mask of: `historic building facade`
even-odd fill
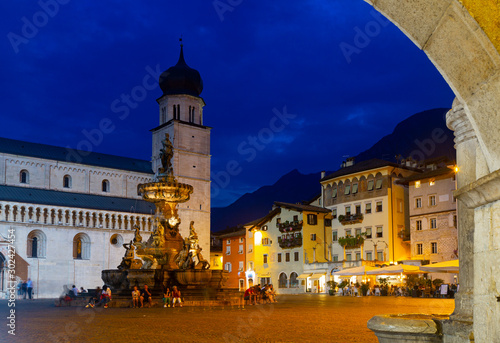
[[[332,243],[331,248],[332,260],[336,270],[368,264],[396,263],[401,260],[410,259],[408,188],[402,185],[398,185],[396,181],[415,173],[416,169],[378,159],[372,159],[355,164],[350,160],[339,170],[325,177],[321,181],[323,188],[323,205],[332,211]]]
[[[180,227],[181,235],[186,236],[189,231],[189,223],[193,220],[205,255],[210,254],[210,136],[210,128],[203,126],[202,109],[204,102],[199,96],[202,90],[202,80],[197,71],[188,67],[185,62],[181,45],[179,62],[161,75],[159,81],[163,94],[159,99],[159,126],[153,129],[153,162],[92,152],[78,151],[47,145],[0,138],[0,261],[3,268],[0,274],[0,292],[5,293],[7,283],[5,269],[9,244],[7,240],[14,233],[13,245],[16,251],[17,276],[21,279],[31,278],[34,284],[34,292],[36,297],[57,297],[71,284],[92,288],[102,285],[101,269],[116,269],[125,251],[122,244],[133,239],[133,227],[138,226],[143,236],[148,237],[153,227],[155,208],[153,204],[143,201],[138,191],[138,184],[152,181],[158,171],[161,142],[168,132],[174,148],[173,164],[174,174],[180,182],[191,184],[195,188],[191,199],[179,207],[179,215],[183,221]]]

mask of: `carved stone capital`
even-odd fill
[[[472,139],[476,139],[476,135],[463,107],[462,102],[461,104],[456,97],[453,103],[452,108],[446,115],[446,123],[448,128],[454,131],[455,139],[454,138],[455,145],[455,149],[458,144],[468,141]]]

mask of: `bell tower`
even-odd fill
[[[180,232],[183,237],[189,237],[189,223],[194,220],[194,226],[199,237],[199,243],[203,250],[203,256],[209,259],[210,251],[210,132],[211,128],[203,125],[203,109],[205,102],[200,96],[203,89],[203,82],[198,71],[189,67],[185,62],[182,42],[181,42],[179,58],[177,64],[169,68],[160,75],[159,84],[163,94],[157,100],[159,107],[159,125],[152,130],[152,163],[153,171],[158,175],[158,170],[161,166],[160,153],[165,134],[169,134],[174,153],[172,158],[174,175],[179,182],[190,184],[194,189],[189,201],[179,205],[178,212],[181,219]]]

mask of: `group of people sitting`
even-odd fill
[[[112,292],[111,293],[111,288],[106,285],[104,285],[102,289],[99,287],[96,288],[95,296],[90,297],[88,304],[84,307],[89,308],[89,307],[93,308],[97,306],[103,305],[104,308],[108,308],[108,305],[111,300]]]
[[[132,292],[132,298],[133,308],[140,307],[141,309],[146,301],[146,307],[151,307],[153,304],[152,295],[147,285],[145,285],[143,289],[139,290],[137,286],[134,286],[134,290]],[[178,287],[174,285],[171,292],[169,287],[165,287],[163,293],[163,307],[175,307],[176,304],[181,307],[182,307],[181,291],[176,288]]]
[[[276,292],[275,292],[272,284],[267,284],[262,287],[258,284],[247,289],[244,293],[244,300],[247,304],[254,305],[258,303],[277,303],[276,296]]]

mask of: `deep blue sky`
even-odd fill
[[[219,176],[214,183],[212,206],[227,205],[245,193],[274,182],[282,175],[296,168],[305,173],[337,169],[344,155],[353,156],[366,149],[393,129],[398,122],[417,112],[438,107],[450,107],[454,94],[425,55],[391,23],[376,15],[372,7],[361,0],[286,0],[262,1],[236,0],[148,1],[61,1],[67,4],[47,8],[51,15],[45,15],[38,1],[6,2],[0,3],[1,55],[2,122],[0,136],[73,148],[81,147],[86,138],[82,131],[97,129],[104,117],[112,121],[113,131],[103,135],[102,142],[90,147],[94,151],[150,160],[151,153],[151,129],[158,125],[158,108],[155,99],[162,95],[159,87],[135,95],[145,96],[124,120],[111,110],[112,103],[142,86],[147,68],[164,70],[176,63],[179,55],[179,35],[183,36],[186,63],[201,73],[204,83],[203,97],[207,104],[204,110],[204,123],[211,127],[212,174]],[[284,106],[293,119],[275,122],[276,111],[283,113]],[[234,172],[229,179],[221,177],[229,169]],[[347,58],[342,49],[356,49]],[[249,137],[260,135],[255,145]]]

